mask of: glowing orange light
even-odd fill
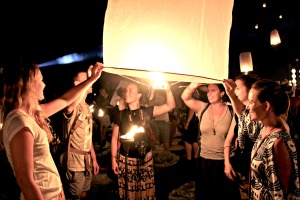
[[[134,135],[137,133],[142,133],[144,132],[144,128],[143,127],[139,127],[135,125],[135,126],[132,127],[129,132],[124,135],[121,136],[122,139],[129,140],[134,140]]]

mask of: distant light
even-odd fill
[[[278,31],[275,29],[271,31],[270,37],[270,41],[271,45],[277,45],[281,43],[281,41]]]
[[[279,19],[282,19],[282,15],[279,15]]]
[[[98,114],[99,117],[103,117],[104,115],[104,111],[101,109],[99,109]]]
[[[255,29],[258,29],[258,24],[256,24],[255,27]]]
[[[60,64],[58,65],[65,64],[69,64],[71,63],[83,61],[91,58],[98,57],[102,58],[103,56],[102,50],[96,49],[97,50],[93,50],[82,53],[74,53],[62,56],[62,57],[57,58],[57,59],[42,63],[39,64],[39,67],[44,67],[54,65]]]
[[[241,55],[239,57],[240,65],[240,71],[243,73],[248,74],[249,71],[253,71],[253,66],[251,52],[243,52],[239,54]]]
[[[73,54],[66,55],[57,59],[56,59],[59,65],[60,64],[67,64],[75,62],[83,61],[85,59],[84,56],[81,55],[77,53],[73,53]]]
[[[262,7],[265,8],[266,7],[266,3],[263,3]]]
[[[95,109],[93,104],[89,106],[90,112],[92,112],[93,113]]]
[[[296,69],[294,68],[291,69],[292,75],[291,74],[292,79],[291,81],[295,87],[297,85],[296,82],[297,82],[296,79]]]

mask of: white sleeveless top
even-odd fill
[[[34,169],[33,173],[33,177],[40,190],[42,193],[45,200],[49,200],[56,199],[58,194],[62,191],[62,185],[60,177],[56,166],[54,162],[50,152],[49,145],[46,132],[42,129],[40,127],[33,118],[26,113],[20,110],[16,109],[11,111],[6,118],[4,123],[3,130],[3,140],[9,162],[14,171],[10,148],[10,143],[15,134],[17,134],[22,128],[27,127],[31,132],[34,138],[33,155]],[[21,193],[21,199],[24,199],[24,197]]]

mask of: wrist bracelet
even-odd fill
[[[230,148],[230,146],[229,146],[225,146],[224,149],[226,149],[228,147]]]
[[[112,155],[111,158],[112,160],[113,158],[117,159],[117,155]]]

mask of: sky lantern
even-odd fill
[[[273,45],[277,45],[281,43],[281,41],[279,33],[277,30],[278,29],[273,29],[270,34],[270,44]]]
[[[157,1],[149,0],[136,0],[132,1],[124,0],[108,0],[107,10],[106,10],[103,33],[103,61],[106,72],[127,76],[151,79],[153,72],[158,73],[162,73],[165,81],[201,82],[206,83],[210,83],[223,80],[228,77],[229,46],[230,30],[232,22],[232,18],[233,0],[188,0],[184,1],[180,0],[161,0]]]
[[[248,74],[249,71],[253,71],[253,66],[251,52],[243,52],[239,54],[241,55],[239,57],[240,65],[240,71],[243,73]]]

